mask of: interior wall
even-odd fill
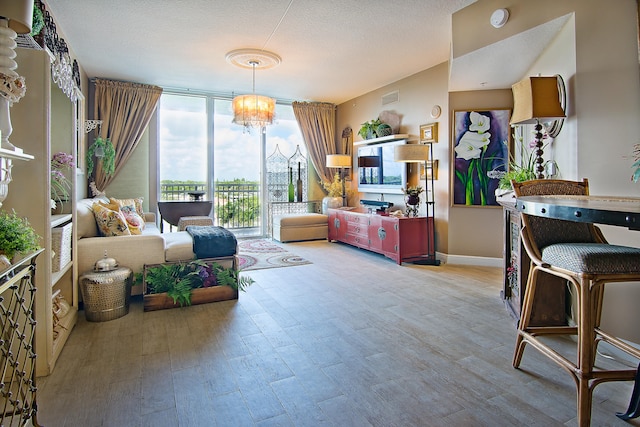
[[[503,218],[502,207],[498,206],[493,207],[467,206],[453,206],[450,208],[448,241],[449,255],[453,255],[486,258],[502,258],[503,242]],[[449,96],[450,118],[455,110],[475,110],[506,109],[513,110],[513,98],[511,89],[497,90],[451,92]],[[451,140],[448,144],[450,152],[453,148]],[[449,184],[449,191],[453,187]]]
[[[377,118],[382,111],[393,111],[401,116],[400,133],[409,134],[417,138],[421,125],[429,123],[438,123],[438,143],[433,144],[434,159],[439,160],[438,178],[435,182],[435,207],[436,251],[447,253],[447,221],[449,205],[448,194],[449,153],[448,149],[449,129],[447,88],[448,84],[448,63],[443,63],[343,103],[337,106],[337,115],[336,138],[340,137],[344,128],[348,126],[352,128],[355,142],[363,139],[357,135],[362,123]],[[357,168],[352,168],[351,173],[352,181],[348,183],[354,192],[348,201],[349,206],[359,206],[359,199],[369,199],[380,200],[381,193],[357,193]],[[390,201],[399,206],[404,207],[404,199],[402,195],[384,194],[384,201]],[[382,106],[382,96],[395,91],[399,93],[398,101]],[[417,183],[418,164],[409,165],[409,182]],[[440,105],[442,113],[437,119],[429,116],[434,105]],[[425,214],[424,203],[421,207],[421,215]]]

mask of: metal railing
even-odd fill
[[[216,183],[214,188],[213,207],[213,214],[214,224],[223,227],[234,230],[259,229],[261,225],[260,192],[260,183]],[[191,200],[190,192],[205,191],[204,199],[207,199],[207,185],[202,183],[161,183],[161,200]]]

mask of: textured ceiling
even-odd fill
[[[283,100],[308,100],[340,103],[449,60],[451,36],[451,14],[476,0],[127,0],[44,0],[63,36],[89,77],[100,77],[230,95],[251,92],[252,72],[226,63],[225,56],[231,49],[256,48],[276,52],[283,62],[275,68],[256,72],[256,92]]]

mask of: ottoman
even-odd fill
[[[327,215],[315,213],[293,213],[287,214],[273,215],[273,228],[272,237],[276,240],[282,242],[305,241],[310,240],[327,239],[328,233],[328,219]]]

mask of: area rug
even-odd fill
[[[282,247],[268,240],[262,239],[250,239],[248,240],[240,240],[238,244],[239,270],[245,271],[294,266],[311,264],[311,262],[301,257],[289,252]]]

